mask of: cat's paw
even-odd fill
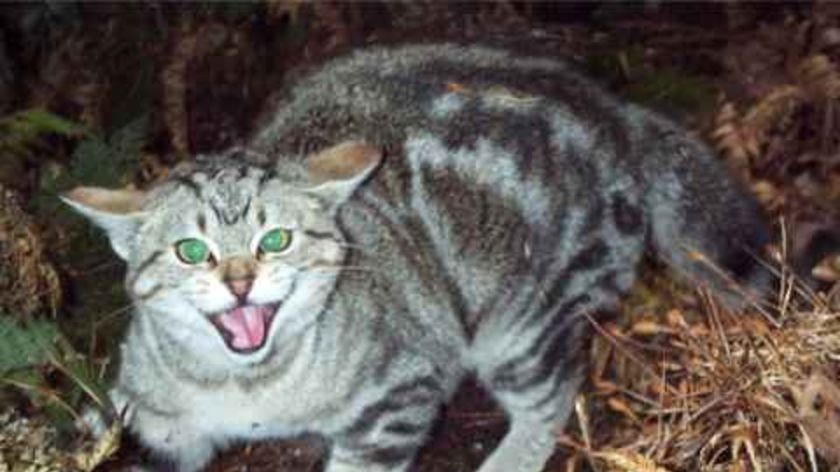
[[[82,415],[77,418],[75,425],[77,429],[89,434],[95,438],[102,438],[108,429],[108,425],[105,419],[105,416],[100,409],[92,406],[86,406],[83,411]]]
[[[120,421],[124,425],[128,424],[132,415],[133,410],[128,402],[128,398],[120,393],[118,390],[111,390],[109,394],[112,409],[108,410],[100,406],[95,406],[89,405],[84,408],[82,414],[76,421],[76,428],[84,432],[90,433],[94,438],[100,438],[108,432],[113,422]]]

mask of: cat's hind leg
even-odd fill
[[[510,425],[507,433],[499,445],[482,465],[478,472],[541,472],[554,451],[559,430],[564,426],[571,411],[580,382],[581,376],[575,373],[560,382],[552,399],[542,406],[534,405],[513,405],[502,395],[496,395],[508,413]]]
[[[572,410],[574,399],[583,377],[578,367],[569,370],[554,378],[552,382],[546,382],[544,387],[528,392],[496,391],[495,396],[508,414],[509,426],[507,433],[499,445],[482,465],[478,472],[540,472],[553,453],[559,431],[563,428]]]
[[[481,380],[507,413],[509,426],[506,436],[480,468],[478,472],[541,472],[554,451],[558,434],[564,427],[573,408],[574,399],[584,378],[582,356],[585,351],[584,339],[588,321],[576,311],[569,311],[548,320],[535,332],[521,332],[510,328],[502,338],[479,349],[494,349],[494,356],[478,355],[485,360],[495,358],[495,362],[481,366],[477,371]],[[583,297],[578,299],[585,306],[590,299]]]

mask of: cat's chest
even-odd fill
[[[191,401],[185,404],[184,416],[187,421],[209,435],[231,438],[253,439],[293,435],[312,428],[314,419],[324,416],[330,409],[330,402],[315,392],[307,392],[305,387],[300,385],[294,388],[277,385],[245,387],[234,382],[218,388],[196,390],[190,394]]]

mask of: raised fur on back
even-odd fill
[[[363,50],[330,62],[291,86],[272,117],[247,148],[196,160],[130,205],[108,205],[108,196],[124,203],[126,194],[86,188],[67,195],[70,203],[108,231],[115,249],[128,263],[127,288],[136,306],[113,395],[118,405],[129,405],[128,426],[149,448],[174,461],[180,471],[198,471],[229,441],[318,433],[331,440],[327,472],[406,471],[434,421],[438,409],[468,373],[473,372],[504,408],[511,422],[507,436],[481,467],[480,472],[539,472],[552,453],[556,431],[565,423],[581,380],[588,323],[583,314],[612,309],[633,283],[642,254],[651,247],[683,272],[727,293],[728,286],[686,252],[701,251],[739,282],[759,289],[765,281],[755,257],[769,237],[754,201],[737,188],[708,150],[671,122],[646,110],[619,102],[556,60],[525,57],[503,50],[440,44]],[[252,155],[272,165],[248,164]]]

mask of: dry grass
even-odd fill
[[[594,348],[593,392],[580,398],[577,417],[580,433],[561,437],[561,443],[574,450],[566,470],[577,470],[586,461],[596,470],[621,471],[782,471],[815,471],[840,466],[840,386],[840,282],[829,293],[814,294],[785,273],[773,311],[756,305],[737,313],[723,308],[705,294],[700,294],[700,305],[666,309],[634,316],[627,326],[594,323],[600,337]],[[588,410],[599,412],[596,418],[589,418]]]

